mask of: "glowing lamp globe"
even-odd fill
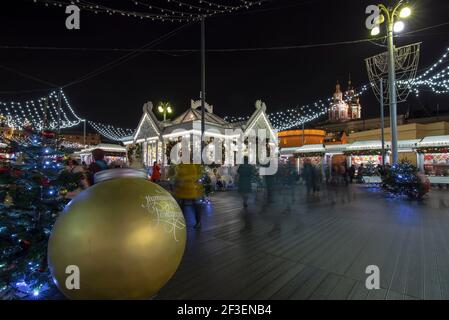
[[[411,15],[411,11],[410,7],[405,7],[401,9],[400,14],[399,13],[400,18],[406,18],[410,16]]]
[[[112,169],[99,172],[95,176],[95,184],[77,195],[66,207],[57,220],[50,236],[48,247],[48,258],[50,270],[55,283],[63,294],[70,299],[150,299],[161,289],[177,270],[184,252],[186,239],[185,221],[181,209],[173,197],[163,188],[145,179],[145,172],[132,169]],[[79,289],[71,285],[73,273],[67,272],[74,269],[74,265],[79,271]]]
[[[404,22],[400,21],[397,21],[394,25],[393,29],[394,31],[394,32],[398,33],[403,31],[405,27],[405,26]]]
[[[379,26],[375,26],[371,31],[371,35],[374,36],[376,36],[380,34],[380,30]]]
[[[380,14],[375,20],[375,24],[379,25],[383,24],[385,20],[385,16],[382,14]]]

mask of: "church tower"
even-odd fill
[[[349,120],[361,119],[361,106],[359,98],[352,84],[351,78],[349,74],[348,86],[347,91],[343,92],[341,91],[341,87],[338,81],[337,82],[336,87],[331,104],[330,104],[328,113],[329,121],[334,122],[351,121]]]
[[[330,105],[329,110],[329,121],[344,121],[348,119],[348,105],[344,102],[343,98],[343,94],[339,83],[337,80],[336,89],[333,95],[333,99]]]
[[[361,117],[361,107],[360,100],[352,84],[351,77],[349,73],[348,88],[348,89],[346,93],[346,100],[348,104],[349,114],[349,119],[351,120],[360,119]]]

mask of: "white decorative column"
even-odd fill
[[[148,159],[149,155],[148,155],[149,153],[148,142],[146,139],[145,141],[142,145],[144,149],[145,152],[144,165],[148,165]]]
[[[424,154],[422,153],[417,153],[417,165],[420,172],[424,173]]]

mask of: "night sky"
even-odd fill
[[[365,58],[385,50],[369,41],[364,43],[302,49],[249,51],[245,52],[207,52],[207,102],[214,105],[214,111],[220,115],[248,115],[253,112],[255,99],[263,99],[267,104],[269,113],[326,98],[332,94],[337,80],[346,88],[349,72],[356,87],[368,82],[364,62]],[[184,24],[91,13],[81,11],[81,30],[66,30],[65,25],[66,14],[64,8],[50,7],[24,0],[3,1],[0,8],[0,48],[0,64],[58,85],[69,83],[127,53],[123,51],[7,49],[3,46],[35,46],[61,48],[106,48],[135,49]],[[142,112],[142,105],[147,101],[170,101],[178,114],[189,107],[191,98],[200,98],[200,53],[196,52],[146,52],[95,77],[65,88],[65,92],[78,114],[90,120],[135,129]],[[369,37],[369,32],[365,27],[365,6],[376,3],[371,0],[294,0],[274,0],[247,11],[209,18],[206,22],[206,45],[208,49],[233,49],[314,44],[364,39]],[[422,41],[422,54],[419,68],[425,68],[439,58],[449,44],[449,24],[426,30],[396,39],[397,46]],[[16,101],[43,96],[49,87],[0,68],[0,101]],[[411,1],[414,6],[413,16],[406,23],[406,32],[449,22],[449,0],[421,0]],[[159,44],[155,49],[200,49],[200,24],[193,21],[171,38]],[[440,111],[449,110],[449,95],[436,97],[432,94],[423,94],[419,100],[412,98],[400,107],[401,112],[410,107],[417,112],[428,110],[431,114],[440,104]],[[377,116],[378,106],[371,93],[362,97],[363,117]],[[134,4],[126,0],[119,2],[94,0],[98,3],[134,8]],[[152,1],[164,4],[168,0]]]

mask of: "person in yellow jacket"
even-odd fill
[[[184,203],[188,201],[192,202],[195,213],[195,217],[196,221],[195,228],[201,228],[202,200],[205,194],[205,189],[202,180],[204,173],[203,167],[198,164],[179,164],[175,166],[174,185],[174,195],[179,201],[182,209],[184,209]]]

